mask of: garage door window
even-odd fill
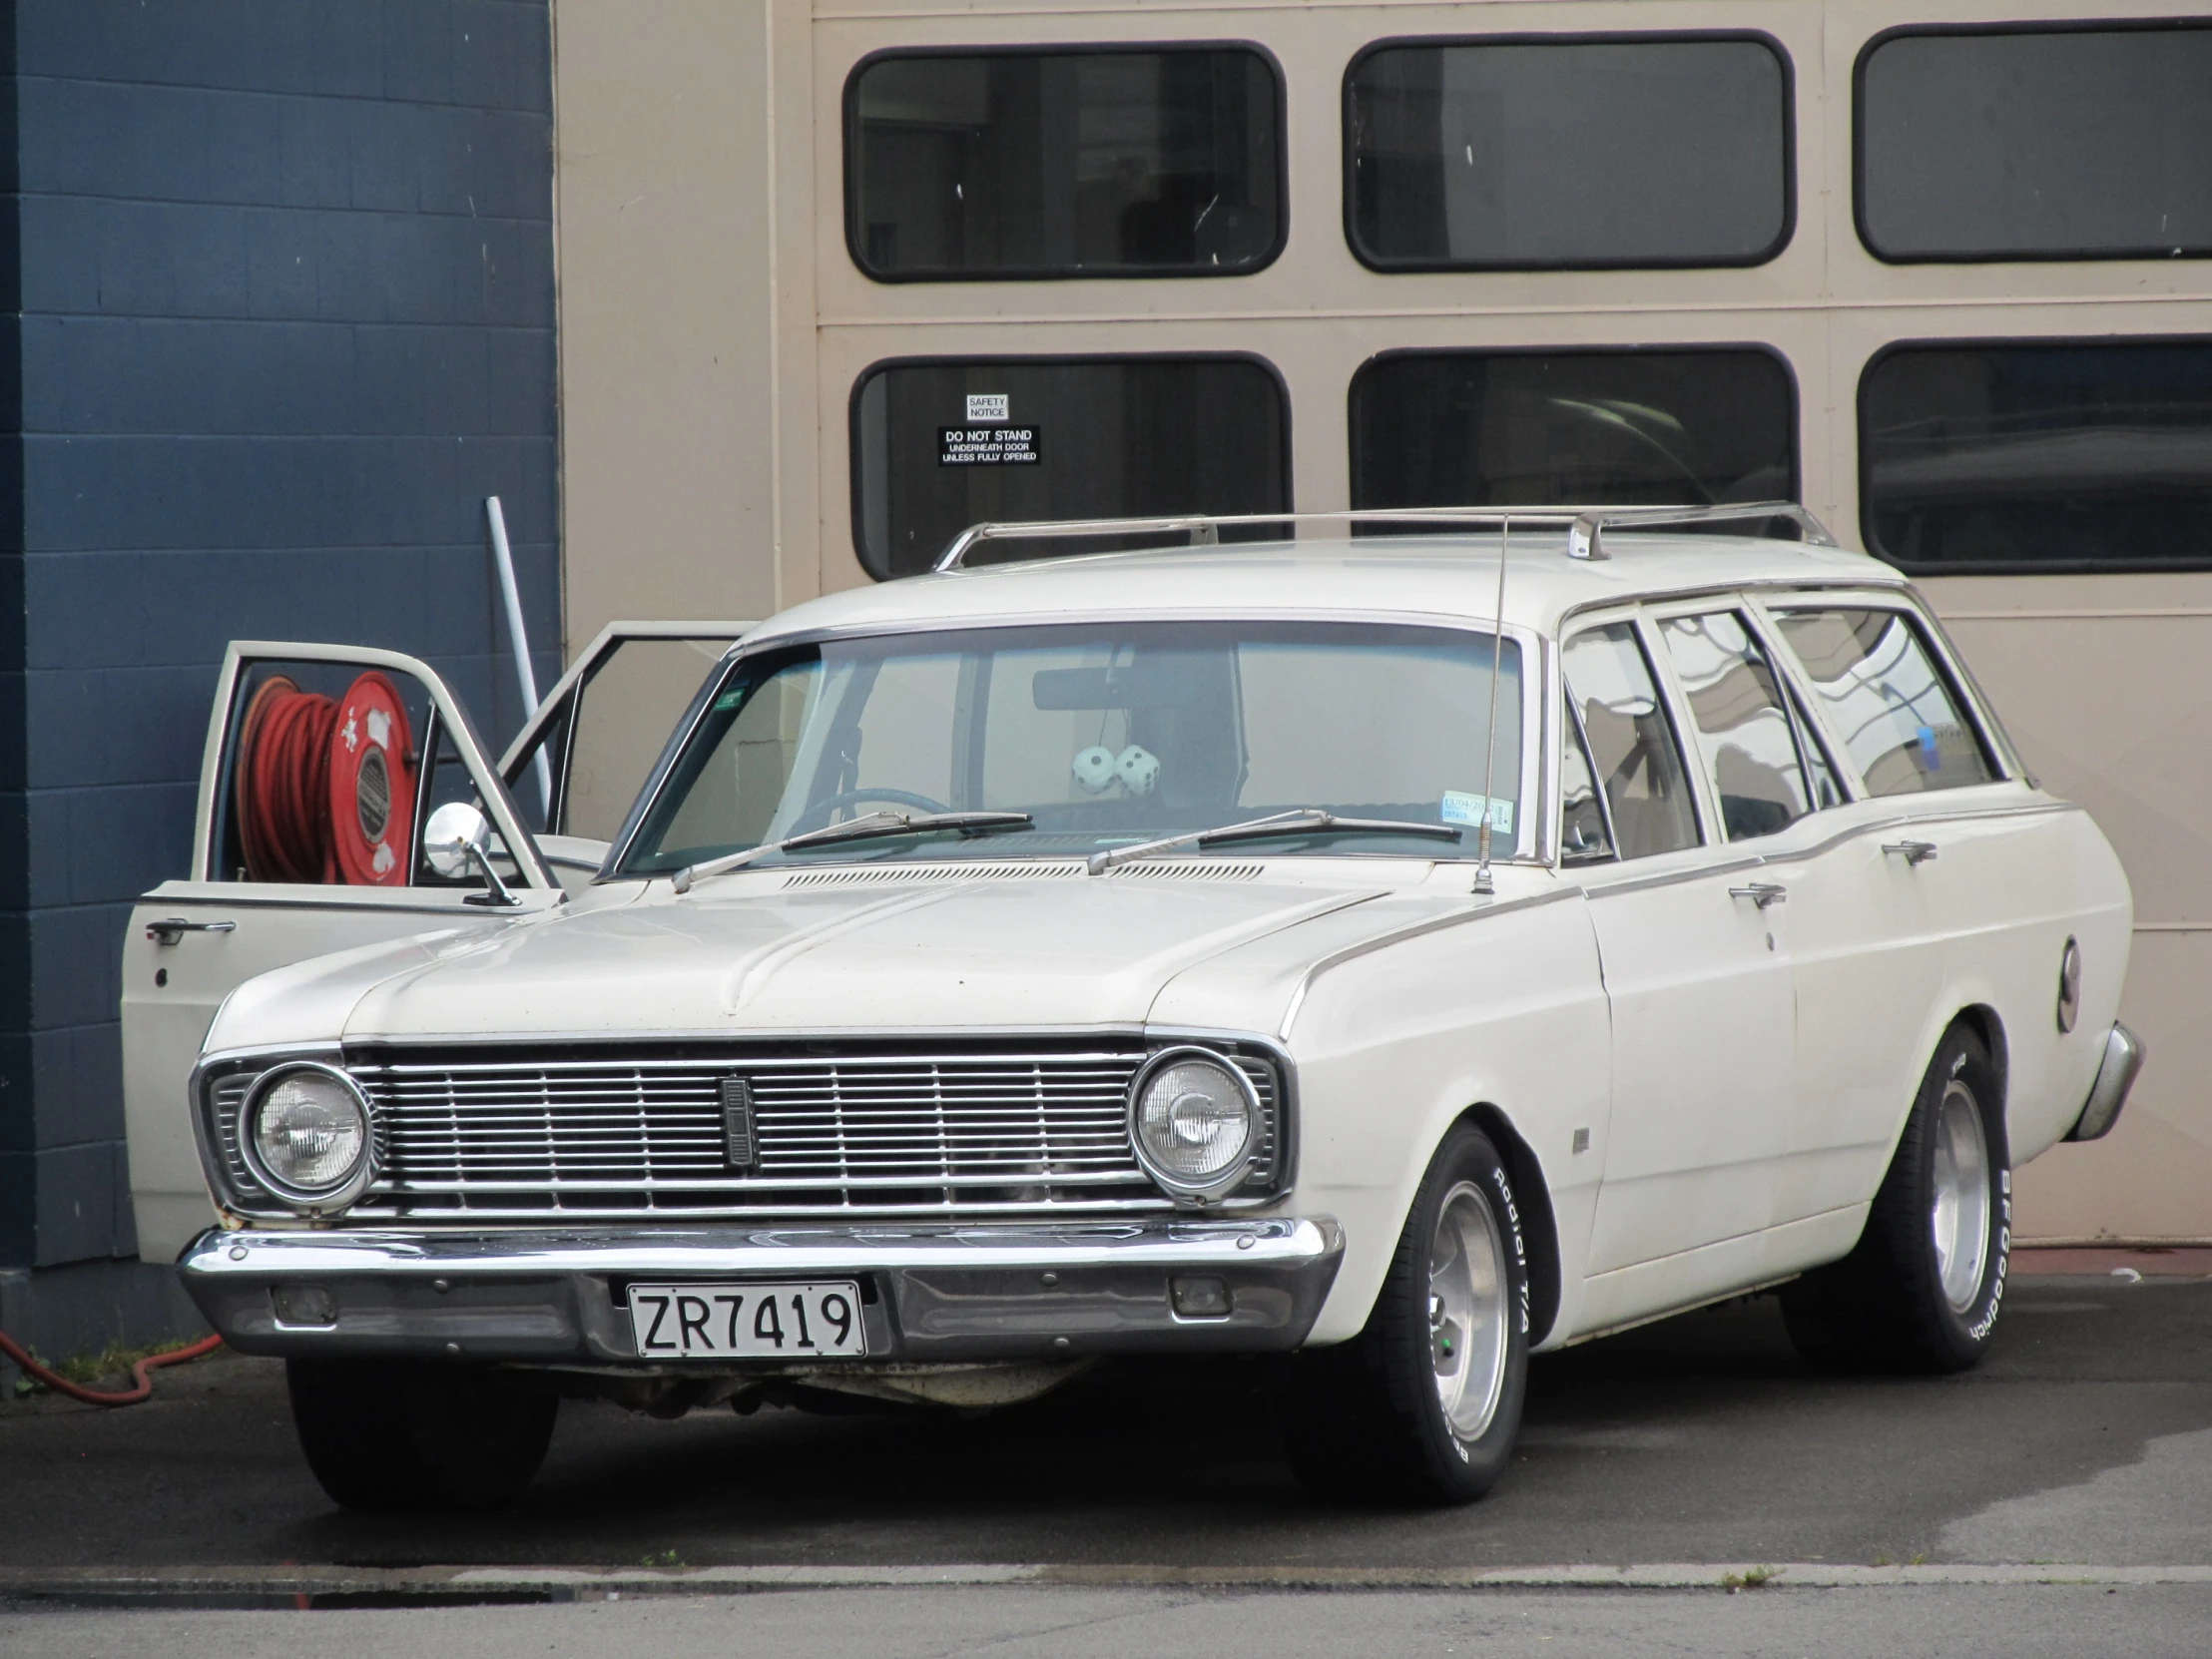
[[[1679,504],[1783,499],[1796,497],[1795,390],[1783,361],[1761,348],[1714,348],[1675,351],[1394,353],[1371,360],[1355,377],[1350,399],[1354,504],[1363,508],[1540,503]]]
[[[1288,407],[1281,383],[1270,366],[1254,358],[1220,356],[1065,359],[983,359],[878,365],[864,373],[852,401],[851,438],[854,543],[863,568],[879,579],[927,570],[952,537],[973,523],[1194,513],[1233,514],[1284,512],[1291,507]],[[990,544],[968,560],[1035,556],[1054,548],[1016,541]]]
[[[1230,46],[1174,49],[899,53],[870,58],[851,75],[845,95],[846,227],[850,256],[865,274],[882,280],[1236,275],[1269,265],[1284,243],[1282,103],[1277,66],[1257,47]]]
[[[2146,27],[1905,31],[1876,40],[1861,57],[1858,72],[1858,204],[1862,236],[1872,253],[1888,261],[1989,261],[2204,257],[2212,254],[2212,27],[2194,22]]]
[[[1789,240],[1792,220],[1790,74],[1780,47],[1764,36],[1557,38],[1387,43],[1360,56],[1346,78],[1347,230],[1358,258],[1379,270],[1551,269],[1754,265],[1773,258]]]
[[[2204,568],[2212,564],[2212,339],[1917,346],[1893,350],[1868,367],[1861,386],[1862,527],[1868,549],[1911,570],[1931,573]]]
[[[1876,609],[1821,609],[1778,613],[1778,627],[1827,709],[1831,726],[1842,738],[1871,795],[1886,796],[1965,787],[1995,781],[1996,773],[1971,725],[1962,717],[1959,699],[1945,682],[1924,640],[1904,614]]]

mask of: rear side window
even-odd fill
[[[864,373],[852,404],[851,464],[855,547],[863,567],[878,580],[926,571],[953,536],[974,523],[1202,513],[1228,515],[1278,513],[1290,509],[1289,412],[1281,383],[1268,365],[1249,357],[1142,357],[1079,359],[980,359],[882,364]],[[1035,557],[1070,544],[992,543],[996,557]]]
[[[1566,269],[1752,265],[1773,258],[1789,240],[1792,213],[1790,75],[1780,48],[1763,36],[1648,36],[1404,42],[1381,45],[1356,60],[1346,81],[1347,229],[1357,257],[1378,270]]]
[[[1861,56],[1858,93],[1859,204],[1862,238],[1885,261],[1991,261],[2201,257],[2212,255],[2212,28],[2200,21],[2149,27],[1908,31],[1878,40]]]
[[[1997,775],[1954,690],[1945,681],[1921,633],[1903,613],[1878,609],[1795,609],[1777,613],[1778,629],[1826,707],[1831,728],[1840,735],[1871,796],[1889,796],[1971,786],[1996,781]]]
[[[866,61],[848,81],[845,105],[847,241],[859,270],[880,280],[1236,275],[1272,262],[1284,241],[1282,110],[1278,73],[1272,59],[1250,45],[1188,48],[892,54]]]
[[[1618,854],[1626,859],[1699,844],[1696,817],[1679,747],[1633,625],[1619,623],[1591,629],[1574,637],[1562,650],[1562,665],[1568,690],[1589,740],[1590,757],[1607,804]]]
[[[1799,740],[1771,664],[1736,612],[1717,612],[1664,619],[1659,629],[1691,710],[1699,744],[1718,798],[1727,838],[1734,841],[1776,832],[1814,810]]]

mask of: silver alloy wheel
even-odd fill
[[[1478,1440],[1495,1415],[1506,1375],[1508,1298],[1502,1236],[1489,1200],[1479,1186],[1462,1181],[1445,1194],[1430,1247],[1428,1315],[1430,1350],[1439,1404],[1452,1432],[1462,1441]]]
[[[1947,1083],[1936,1112],[1931,1218],[1939,1282],[1952,1310],[1964,1314],[1978,1298],[1987,1255],[1990,1199],[1987,1143],[1978,1107],[1970,1090],[1955,1077]]]

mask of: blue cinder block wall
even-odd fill
[[[234,636],[366,642],[422,654],[448,676],[494,742],[514,731],[519,711],[482,528],[482,497],[504,498],[542,686],[559,658],[550,25],[547,0],[0,0],[7,58],[0,86],[0,1270],[127,1262],[135,1253],[124,1146],[117,1011],[119,953],[133,896],[187,868],[196,781],[216,667]]]

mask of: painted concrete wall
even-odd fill
[[[559,662],[550,21],[544,0],[13,0],[6,18],[6,292],[0,385],[0,1268],[130,1256],[116,1018],[118,949],[132,896],[187,865],[195,781],[217,662],[233,636],[364,642],[423,654],[451,678],[489,737],[503,738],[519,720],[482,530],[481,497],[503,496],[544,682]]]

